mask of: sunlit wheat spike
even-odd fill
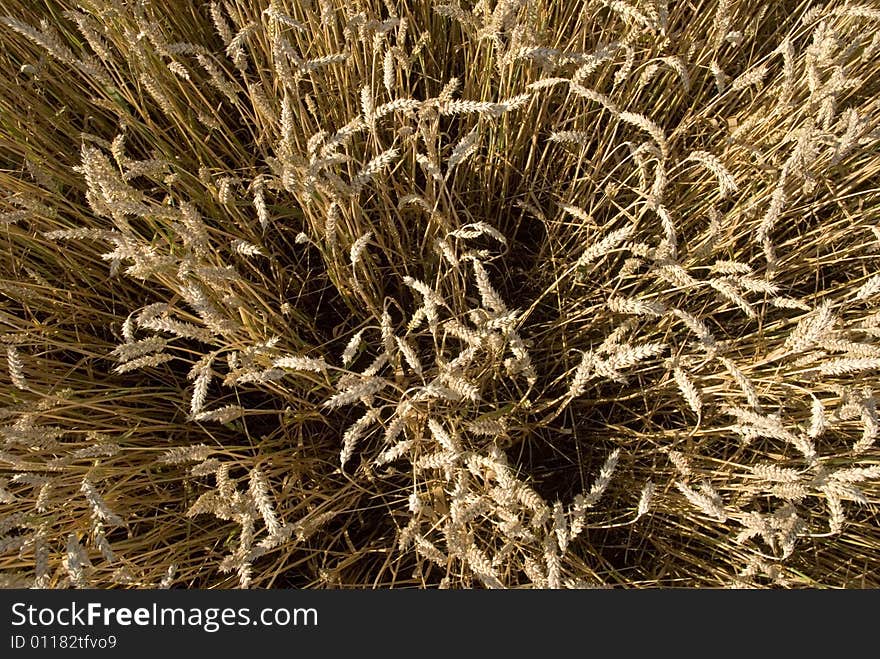
[[[479,260],[472,259],[475,280],[484,308],[488,309],[498,314],[503,314],[508,312],[507,306],[492,286],[487,272]]]
[[[253,202],[261,228],[265,230],[269,226],[270,220],[269,214],[262,185],[260,184],[255,187]]]
[[[230,79],[223,70],[215,61],[208,56],[203,54],[199,54],[195,57],[201,66],[209,76],[209,81],[213,87],[222,92],[231,105],[235,105],[238,103],[239,89]],[[154,90],[147,86],[148,78],[145,85],[152,95],[167,114],[173,115],[173,110],[170,102],[162,90],[153,82]]]
[[[375,157],[356,175],[352,181],[353,188],[357,191],[372,180],[374,176],[383,170],[395,161],[399,157],[399,152],[396,148],[391,148]]]
[[[719,359],[742,391],[748,401],[750,406],[757,412],[761,412],[761,406],[757,392],[752,382],[736,365],[733,361],[725,357],[721,356]]]
[[[415,440],[409,439],[405,439],[395,444],[378,455],[374,462],[378,467],[395,461],[401,458],[411,451],[416,444]]]
[[[751,86],[760,84],[766,76],[768,68],[766,64],[761,64],[746,72],[737,77],[730,86],[730,91],[735,92],[741,91]]]
[[[604,0],[603,3],[615,12],[625,19],[641,25],[646,28],[652,29],[656,29],[660,26],[655,25],[649,18],[640,12],[637,8],[630,4],[621,0]]]
[[[606,108],[611,112],[617,114],[619,110],[616,104],[605,95],[583,86],[573,81],[570,86],[571,91],[577,95],[599,104]]]
[[[361,236],[356,240],[355,240],[350,249],[350,262],[352,266],[356,266],[360,261],[363,254],[373,237],[373,231],[368,231]]]
[[[546,572],[546,567],[543,558],[540,562],[527,555],[523,560],[523,570],[534,588],[544,589],[548,588],[548,584]]]
[[[163,590],[166,589],[170,589],[174,582],[177,570],[177,564],[172,562],[166,570],[158,584],[158,588]]]
[[[429,202],[421,196],[416,194],[409,194],[401,197],[398,201],[398,208],[403,208],[408,205],[413,205],[417,206],[429,214],[433,212],[433,208]]]
[[[478,129],[475,126],[470,132],[455,144],[447,160],[447,171],[451,172],[455,168],[466,160],[477,151],[479,146],[480,136]]]
[[[367,84],[360,89],[361,111],[363,116],[366,121],[369,122],[373,119],[375,107],[372,91]]]
[[[826,359],[819,365],[819,372],[824,375],[842,375],[880,369],[880,358],[865,357],[861,358],[846,358],[840,358]]]
[[[735,284],[733,279],[729,277],[716,278],[710,279],[706,282],[724,298],[732,303],[739,308],[750,318],[757,318],[757,314],[751,303],[742,295]]]
[[[861,437],[853,444],[852,449],[855,454],[860,454],[871,449],[880,434],[880,421],[877,416],[876,407],[872,397],[870,399],[861,403],[860,408],[860,419],[862,423],[863,432]]]
[[[510,484],[514,489],[515,499],[533,513],[534,517],[534,522],[538,523],[549,518],[550,510],[543,498],[532,488],[521,482]]]
[[[667,456],[677,471],[681,476],[688,476],[692,474],[690,458],[678,451],[674,450],[667,451]]]
[[[375,110],[375,115],[376,119],[380,119],[390,114],[397,112],[405,114],[409,114],[417,110],[422,106],[422,102],[412,99],[403,99],[398,99],[379,105]]]
[[[880,466],[874,465],[869,467],[852,467],[838,470],[830,474],[830,478],[834,480],[846,483],[857,483],[876,479],[880,477]]]
[[[395,340],[400,351],[410,368],[418,375],[422,375],[423,369],[417,353],[406,339],[395,335]]]
[[[560,550],[564,553],[568,545],[570,538],[568,524],[564,508],[562,502],[558,500],[553,504],[553,531],[556,536],[556,541]]]
[[[238,405],[231,404],[212,410],[202,411],[194,416],[196,421],[212,421],[220,423],[227,423],[243,416],[245,412],[244,408]]]
[[[448,556],[442,552],[432,543],[421,534],[416,534],[413,538],[413,546],[419,554],[438,565],[439,567],[446,568],[449,562]]]
[[[272,2],[268,8],[263,11],[263,14],[267,16],[271,19],[280,23],[286,26],[294,28],[301,31],[305,31],[307,29],[305,25],[299,21],[284,13],[280,10],[275,2]]]
[[[208,390],[211,380],[211,364],[215,354],[210,353],[198,361],[194,366],[189,374],[189,378],[195,380],[191,401],[191,415],[196,415],[203,408],[206,401]]]
[[[299,356],[287,356],[274,359],[273,366],[280,368],[321,373],[325,373],[328,367],[326,361],[322,358],[314,358]]]
[[[499,114],[499,104],[488,101],[452,100],[441,105],[440,110],[441,114],[446,115],[469,114],[480,114],[495,115]]]
[[[563,53],[557,49],[540,46],[522,46],[512,56],[513,61],[524,59],[533,60],[549,64],[551,64]]]
[[[235,35],[224,14],[220,2],[212,1],[209,6],[212,20],[217,31],[225,45],[229,45],[232,41]]]
[[[820,306],[800,320],[795,328],[784,341],[784,348],[792,352],[799,352],[811,348],[823,338],[828,337],[837,319],[832,310],[832,302],[824,301]]]
[[[441,296],[432,288],[423,282],[410,276],[405,276],[402,281],[406,285],[412,288],[422,295],[426,302],[429,302],[435,306],[446,307],[447,305]]]
[[[705,151],[692,151],[685,160],[693,160],[702,164],[718,179],[721,197],[725,197],[738,191],[739,189],[735,179],[717,157]]]
[[[809,463],[816,459],[816,447],[808,436],[801,434],[796,434],[786,429],[779,416],[763,414],[733,406],[726,408],[726,412],[736,417],[743,424],[732,429],[745,437],[749,435],[777,439],[789,444],[796,448]]]
[[[432,436],[443,449],[451,453],[457,454],[461,452],[461,447],[458,438],[446,431],[439,421],[433,418],[429,418],[428,425]]]
[[[554,589],[558,589],[562,587],[562,567],[557,544],[554,538],[548,535],[545,539],[544,544],[544,552],[543,557],[547,575],[547,588]]]
[[[801,473],[796,469],[781,467],[774,464],[765,463],[751,466],[750,469],[753,475],[765,481],[783,483],[793,483],[801,480]]]
[[[77,588],[86,588],[88,585],[85,573],[83,568],[92,567],[88,554],[84,547],[78,541],[75,533],[70,533],[67,538],[66,553],[66,558],[64,562],[64,566],[73,585]]]
[[[763,294],[770,296],[775,296],[780,290],[778,286],[766,280],[742,275],[731,278],[740,287],[745,291]]]
[[[586,351],[582,356],[581,360],[575,372],[570,385],[568,395],[571,398],[576,398],[582,395],[586,390],[587,385],[594,371],[596,365],[597,359],[595,355],[592,351]]]
[[[776,509],[773,514],[773,519],[771,523],[777,532],[777,536],[782,552],[783,558],[788,558],[793,553],[798,537],[802,536],[805,528],[805,521],[798,516],[796,508],[790,504],[786,504],[780,508]]]
[[[633,229],[631,225],[610,232],[597,243],[588,248],[584,252],[579,258],[576,263],[576,267],[580,268],[592,263],[605,255],[630,237]]]
[[[826,503],[830,514],[829,521],[829,529],[830,533],[835,534],[841,533],[844,524],[846,520],[843,504],[839,496],[834,492],[832,488],[827,488],[823,490],[826,497]]]
[[[674,379],[677,385],[689,407],[693,412],[700,416],[702,411],[702,398],[699,390],[683,368],[678,367],[673,370]]]
[[[33,487],[39,487],[51,482],[50,477],[28,473],[17,473],[12,477],[11,482],[17,484],[24,484]]]
[[[862,505],[868,505],[868,500],[862,489],[850,483],[835,479],[831,479],[824,482],[822,489],[826,494],[832,492],[841,499],[855,502]]]
[[[88,479],[84,478],[81,482],[80,488],[90,505],[94,513],[106,522],[115,526],[123,526],[124,522],[120,516],[114,513],[108,508],[107,504]]]
[[[346,345],[341,356],[341,360],[344,367],[348,367],[353,362],[358,350],[359,350],[362,343],[363,334],[365,330],[362,329],[355,333]]]
[[[651,62],[644,67],[638,81],[638,87],[643,88],[649,85],[660,69],[660,64],[657,62]]]
[[[854,296],[856,300],[865,301],[872,299],[880,292],[880,273],[871,277],[859,288]]]
[[[99,550],[106,563],[111,564],[116,563],[118,559],[112,549],[104,531],[104,523],[98,516],[93,514],[90,523],[92,538],[92,545]]]
[[[825,417],[824,407],[820,399],[814,396],[811,405],[811,415],[810,422],[807,434],[811,439],[816,439],[824,434],[827,424]]]
[[[418,471],[446,470],[452,468],[456,463],[459,456],[448,451],[442,450],[431,453],[423,454],[413,463],[413,467]]]
[[[686,66],[684,62],[680,57],[674,56],[667,56],[662,58],[662,61],[677,73],[685,92],[689,91],[691,86],[691,80]]]
[[[42,48],[53,57],[64,63],[75,66],[77,61],[70,49],[59,40],[56,34],[53,34],[49,26],[48,22],[44,21],[39,30],[10,16],[0,17],[0,21],[8,27],[29,39]]]
[[[389,363],[391,357],[393,357],[393,342],[390,350],[385,350],[374,359],[367,368],[360,372],[360,375],[366,378],[371,378],[377,375],[387,363]]]
[[[258,29],[258,24],[255,22],[250,22],[242,27],[231,39],[228,43],[226,50],[227,56],[234,60],[241,56],[235,52],[241,49],[243,42],[253,33]]]
[[[396,414],[386,428],[383,437],[383,442],[386,444],[393,444],[404,431],[406,421],[409,416],[409,412],[401,412]]]
[[[729,80],[729,78],[715,58],[710,63],[709,68],[714,78],[716,89],[719,94],[722,94],[726,91]]]
[[[601,498],[607,488],[616,469],[621,451],[620,449],[614,449],[606,459],[596,479],[593,483],[589,491],[584,497],[583,504],[585,508],[589,508],[595,505]]]
[[[507,247],[508,242],[506,237],[498,229],[483,221],[473,223],[469,223],[449,233],[450,236],[466,239],[470,239],[478,237],[482,235],[488,235]]]
[[[394,329],[392,318],[387,308],[383,310],[380,320],[380,331],[383,344],[384,354],[390,359],[394,356],[395,352]]]
[[[678,250],[678,238],[675,223],[669,210],[662,204],[655,202],[660,198],[659,194],[652,193],[649,199],[649,206],[656,214],[660,219],[660,223],[664,233],[664,239],[658,247],[657,252],[663,258],[673,259],[677,258]],[[662,168],[658,168],[658,172],[663,171]]]
[[[237,253],[244,256],[264,256],[261,248],[246,241],[239,239],[235,239],[231,245],[232,249]]]
[[[640,493],[635,519],[639,519],[649,512],[652,503],[653,503],[656,487],[652,481],[648,481],[643,487]]]
[[[874,21],[880,21],[880,10],[869,4],[852,4],[848,3],[842,6],[833,8],[834,13],[855,17],[867,19]]]
[[[171,464],[179,464],[187,462],[202,462],[216,451],[204,444],[198,444],[181,447],[177,447],[165,451],[160,459],[161,462]]]
[[[7,363],[11,381],[15,387],[21,390],[27,390],[28,386],[27,381],[24,375],[24,366],[17,349],[13,344],[7,345]]]
[[[469,544],[466,550],[465,556],[469,567],[479,577],[481,581],[487,588],[498,589],[504,588],[503,584],[498,577],[498,575],[487,555],[474,544]]]
[[[269,492],[269,486],[266,478],[260,467],[255,467],[250,470],[249,479],[249,492],[253,501],[263,520],[270,535],[275,535],[280,531],[281,526],[274,509]]]
[[[456,398],[461,398],[469,400],[473,402],[478,402],[481,397],[479,387],[466,379],[451,372],[446,372],[441,374],[441,379],[454,394]]]
[[[388,49],[385,53],[383,59],[383,84],[387,92],[391,94],[394,86],[395,78],[394,56],[392,50]]]
[[[101,33],[101,25],[92,16],[75,10],[64,11],[64,15],[68,18],[76,22],[79,30],[83,35],[91,48],[100,59],[107,62],[112,61],[114,57],[104,37]]]
[[[346,63],[349,59],[350,55],[344,52],[334,53],[320,57],[307,60],[301,68],[306,72],[313,72],[333,65]]]
[[[802,482],[788,482],[784,483],[775,483],[770,486],[768,491],[770,495],[788,501],[799,503],[810,496],[810,488]]]
[[[735,536],[734,542],[742,544],[755,537],[761,536],[772,548],[775,543],[771,527],[764,515],[755,511],[750,511],[740,516],[737,521],[745,527]]]
[[[714,337],[704,322],[695,316],[681,309],[672,309],[672,313],[684,323],[689,330],[696,334],[701,344],[707,347],[714,347],[715,343]]]
[[[714,273],[718,273],[724,275],[747,275],[753,272],[752,268],[749,265],[735,261],[727,260],[717,260],[712,265],[710,271]]]
[[[582,209],[574,205],[568,204],[561,204],[562,210],[585,223],[586,226],[595,226],[596,224],[594,218]]]
[[[125,373],[143,368],[155,367],[173,360],[175,356],[165,353],[152,354],[127,361],[115,367],[113,371],[118,374]]]
[[[661,303],[656,301],[634,298],[628,298],[620,296],[614,296],[609,298],[606,304],[610,310],[618,313],[649,316],[650,317],[661,317],[666,311],[666,307]]]
[[[508,428],[508,424],[504,418],[479,418],[474,420],[465,422],[465,428],[471,433],[476,435],[491,436],[500,436],[505,434]]]
[[[857,111],[853,107],[844,111],[846,129],[839,139],[835,153],[831,161],[831,166],[836,165],[853,152],[858,146],[865,130],[864,122]],[[877,42],[878,46],[877,50],[880,50],[880,38],[875,34],[874,40]]]
[[[722,499],[708,483],[701,484],[700,491],[696,491],[683,482],[679,481],[674,484],[686,498],[692,504],[703,513],[714,518],[723,523],[727,521],[728,515],[724,507]]]
[[[457,270],[460,266],[460,261],[450,242],[442,238],[437,238],[434,243],[436,251],[445,259],[450,266]]]
[[[758,228],[756,235],[757,241],[762,242],[769,239],[770,234],[773,230],[783,210],[786,200],[785,178],[782,177],[771,195],[770,202]]]
[[[585,131],[555,131],[550,135],[549,140],[555,142],[577,144],[583,146],[587,145],[592,138],[592,134]]]
[[[329,408],[334,408],[354,403],[361,399],[376,394],[390,384],[385,379],[374,376],[364,378],[359,382],[334,395],[325,401],[322,405]]]
[[[659,355],[667,349],[667,344],[656,342],[632,345],[628,344],[624,345],[616,346],[610,356],[606,361],[606,366],[614,371],[634,366],[646,360]]]
[[[169,333],[182,338],[191,338],[206,343],[210,342],[213,335],[211,330],[188,323],[161,316],[159,313],[147,315],[138,315],[137,322],[140,328]],[[158,355],[151,355],[156,359],[158,364],[162,362]],[[161,307],[166,307],[166,311],[170,311],[167,306],[160,304]]]
[[[627,111],[619,113],[617,116],[623,121],[639,128],[651,136],[660,150],[661,154],[664,159],[668,157],[669,153],[668,144],[665,133],[661,127],[644,115]]]
[[[515,96],[503,99],[497,103],[498,112],[501,113],[509,112],[524,107],[532,99],[533,95],[530,93],[522,93]]]

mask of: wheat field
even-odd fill
[[[7,588],[880,588],[880,452],[875,391],[880,383],[880,6],[872,2],[751,1],[342,0],[1,0],[0,7],[0,349],[0,582]]]

